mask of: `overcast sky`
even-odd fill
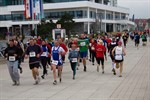
[[[133,14],[135,14],[135,18],[150,18],[150,0],[118,0],[118,5],[121,6],[125,7],[130,9],[130,16],[131,18]]]

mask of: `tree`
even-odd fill
[[[61,24],[61,27],[64,29],[66,29],[66,33],[68,36],[69,38],[70,36],[69,32],[70,34],[74,26],[75,22],[73,19],[73,16],[69,15],[71,14],[66,13],[62,16],[61,17],[56,23],[59,24]]]
[[[52,38],[52,28],[53,30],[56,26],[56,24],[51,20],[50,19],[47,23],[45,19],[42,19],[41,22],[42,23],[37,26],[37,35],[42,37],[43,39],[48,38],[46,37]]]

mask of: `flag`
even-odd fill
[[[33,3],[34,13],[34,18],[37,19],[42,19],[43,17],[43,4],[42,0],[33,0],[34,5]]]
[[[135,15],[133,14],[132,19],[133,23],[135,19]]]
[[[25,11],[24,15],[25,13],[25,18],[29,19],[30,17],[31,19],[31,13],[30,12],[31,8],[30,4],[31,6],[30,2],[31,4],[30,0],[24,0],[24,5],[25,3],[24,7],[25,5]]]

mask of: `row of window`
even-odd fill
[[[80,10],[76,11],[68,11],[54,12],[46,12],[44,13],[44,17],[50,19],[57,19],[59,18],[66,13],[71,14],[69,15],[73,16],[74,19],[83,18],[87,18],[87,11],[83,10]],[[9,20],[16,21],[22,21],[26,20],[24,14],[22,13],[23,14],[18,14],[4,15],[0,15],[0,21],[5,21]],[[95,18],[101,19],[105,19],[105,15],[104,12],[99,13],[95,14],[97,13],[93,11],[90,11],[90,18],[97,19]],[[113,20],[113,14],[111,13],[106,13],[106,19],[109,20]],[[118,20],[120,20],[120,16],[116,15],[115,14],[115,19]],[[126,19],[126,16],[125,15],[121,15],[121,19]]]

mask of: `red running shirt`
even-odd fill
[[[96,57],[99,58],[104,58],[104,52],[106,52],[106,50],[105,46],[101,45],[97,45],[96,48]]]

